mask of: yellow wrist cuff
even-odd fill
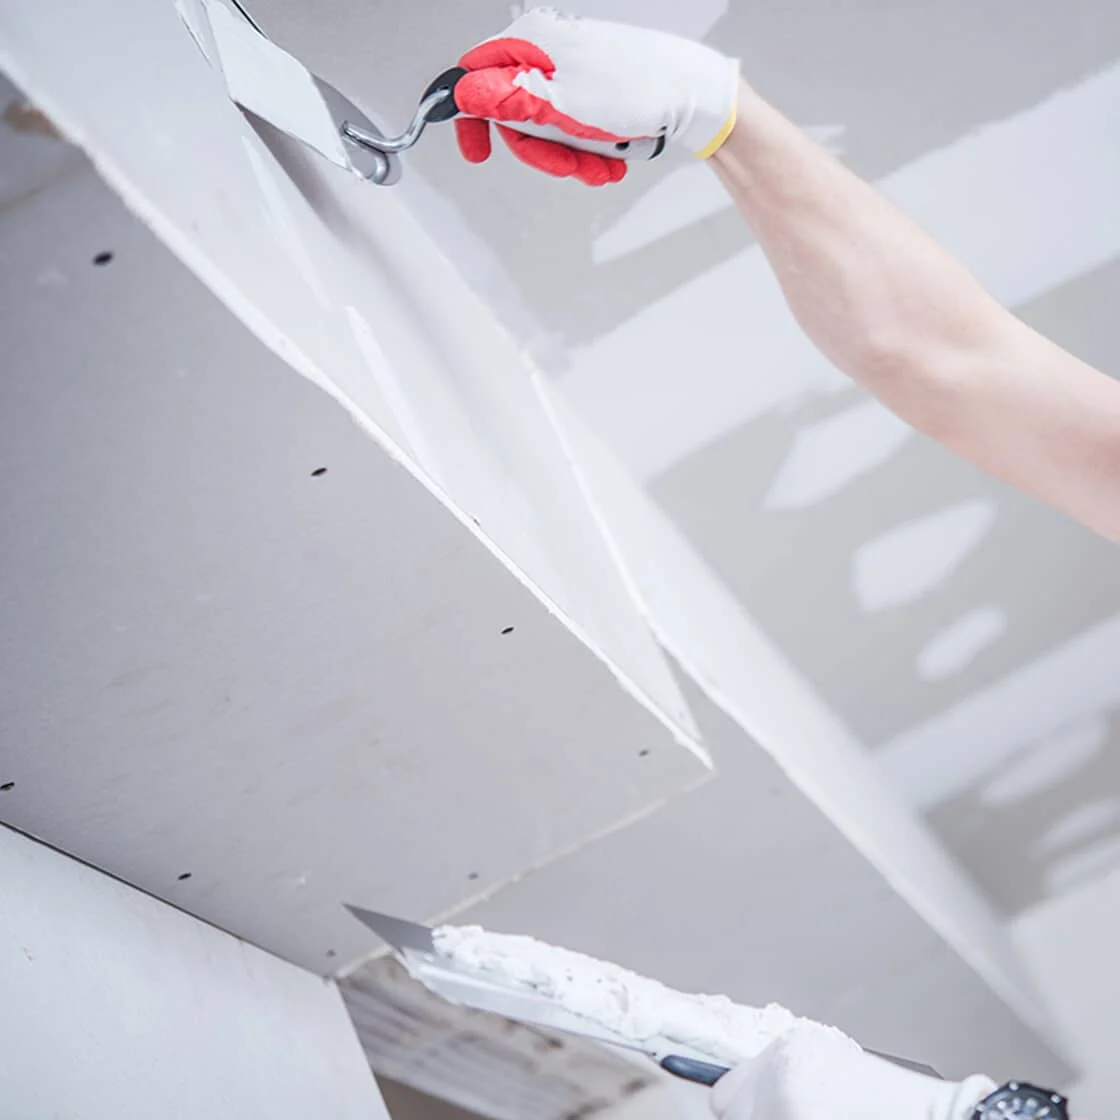
[[[732,131],[736,122],[737,114],[737,101],[733,106],[729,117],[710,142],[699,151],[695,153],[697,159],[706,159],[714,155],[727,139]]]

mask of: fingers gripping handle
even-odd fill
[[[572,148],[616,159],[631,161],[649,160],[660,154],[666,145],[664,136],[644,137],[612,142],[574,137],[555,126],[525,121],[508,122],[500,120],[496,122],[523,134],[553,141]],[[448,90],[452,95],[440,103],[427,117],[428,122],[446,121],[456,116],[461,111],[454,99],[455,85],[469,71],[457,65],[444,71],[423,91],[422,102],[431,94],[441,90]]]

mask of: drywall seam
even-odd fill
[[[716,779],[715,771],[710,769],[687,785],[646,805],[554,852],[544,859],[503,880],[493,883],[458,902],[453,906],[427,919],[431,925],[450,923],[452,919],[499,894],[508,887],[512,886],[590,846],[653,815],[679,796],[685,796]],[[368,955],[349,962],[333,975],[340,982],[359,970],[369,961],[388,954],[391,950],[386,946],[378,946]]]
[[[283,327],[257,308],[247,293],[229,279],[199,244],[138,190],[125,170],[111,157],[97,150],[65,103],[40,86],[32,72],[21,64],[10,42],[0,44],[0,67],[51,120],[69,141],[86,152],[96,170],[130,210],[162,240],[268,348],[343,406],[362,430],[454,515],[544,607],[605,665],[622,688],[667,729],[675,741],[693,753],[708,768],[712,762],[694,729],[674,718],[619,665],[592,635],[536,582],[440,488],[401,446],[344,392],[338,388],[318,365],[294,343]]]
[[[602,481],[609,470],[609,484],[597,488],[601,498],[590,500],[603,531],[614,538],[614,553],[629,572],[628,581],[653,632],[708,698],[774,759],[786,775],[831,821],[892,887],[990,986],[995,993],[1063,1054],[1037,993],[989,905],[965,879],[938,842],[880,776],[868,754],[810,689],[800,684],[784,657],[750,622],[744,611],[645,493],[624,473],[565,401],[561,390],[553,396],[551,414],[567,429],[569,447],[578,439],[584,468],[578,473],[586,486],[590,472]],[[657,560],[643,566],[635,557],[666,557],[670,547],[688,566],[694,589],[701,580],[720,603],[718,615],[734,633],[732,647],[744,653],[761,650],[769,679],[756,685],[733,669],[730,679],[710,663],[706,668],[697,657],[695,642],[690,643],[656,605],[658,583],[664,582]],[[809,717],[805,730],[816,732],[813,746],[794,742],[734,694],[748,689],[769,690],[783,677],[788,691],[796,691],[798,709]],[[608,515],[602,497],[609,489],[622,490],[646,526],[656,525],[659,539],[626,542],[619,536],[620,518]],[[901,830],[900,845],[886,847],[868,829],[872,815]],[[895,857],[905,849],[918,853],[930,874],[922,878],[911,876]],[[680,580],[670,590],[677,600],[686,599],[696,608],[694,621],[704,616],[700,599]],[[720,644],[710,629],[701,645],[709,658]],[[840,796],[841,779],[859,787],[854,795]],[[935,881],[938,900],[931,899],[922,886]]]

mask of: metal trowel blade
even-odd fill
[[[666,1054],[681,1054],[702,1060],[710,1060],[709,1056],[662,1038],[650,1039],[643,1044],[566,1010],[549,997],[531,990],[497,982],[489,975],[457,964],[436,952],[431,927],[346,904],[348,911],[390,946],[412,976],[432,991],[451,1002],[478,1010],[491,1012],[513,1020],[586,1038],[646,1054],[659,1063]],[[901,1067],[936,1078],[941,1076],[927,1064],[866,1048],[866,1052]]]

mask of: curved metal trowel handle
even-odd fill
[[[665,145],[664,137],[650,137],[616,142],[587,140],[574,137],[551,125],[540,125],[527,121],[507,122],[497,122],[525,134],[555,141],[574,148],[618,159],[629,160],[649,160],[660,154]],[[426,116],[429,122],[449,120],[460,112],[454,100],[454,90],[458,82],[468,71],[462,67],[455,66],[443,72],[425,90],[421,100],[422,105],[434,94],[445,89],[452,95]]]

